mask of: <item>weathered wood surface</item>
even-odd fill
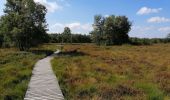
[[[52,69],[51,65],[50,60],[53,59],[53,56],[48,56],[50,57],[47,57],[37,62],[33,70],[33,74],[30,81],[27,92],[26,93],[24,100],[64,100],[64,98],[58,83],[57,79],[52,70]],[[59,53],[59,51],[58,51],[54,53]]]

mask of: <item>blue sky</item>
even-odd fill
[[[170,1],[168,0],[35,0],[33,1],[38,2],[46,6],[48,10],[47,17],[46,15],[49,30],[49,34],[50,33],[62,32],[64,27],[67,26],[71,28],[73,33],[80,33],[87,34],[92,30],[92,26],[93,20],[94,15],[99,14],[106,16],[113,14],[116,15],[124,15],[128,17],[130,21],[132,21],[133,24],[132,29],[128,34],[132,37],[143,37],[154,38],[159,37],[161,38],[166,37],[167,33],[170,33],[170,15],[169,11],[170,7],[169,8]],[[0,15],[4,14],[3,13],[4,6],[5,2],[5,0],[0,0]]]

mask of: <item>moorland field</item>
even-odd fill
[[[77,44],[73,45],[65,45],[63,51],[59,56],[52,60],[53,69],[56,74],[57,78],[59,79],[59,83],[66,100],[78,100],[82,99],[87,100],[91,99],[94,100],[117,100],[115,99],[122,100],[169,100],[170,98],[170,52],[170,44],[157,44],[149,46],[134,46],[130,45],[114,46],[98,46],[91,44]]]
[[[157,44],[145,46],[134,46],[130,45],[114,46],[97,46],[93,44],[65,44],[63,49],[61,53],[50,62],[52,62],[53,70],[57,77],[61,88],[63,93],[66,100],[89,99],[97,100],[101,100],[105,99],[110,100],[116,99],[121,100],[170,100],[170,57],[170,44]],[[0,66],[0,100],[22,100],[26,92],[29,81],[32,74],[32,70],[35,63],[40,59],[50,54],[56,50],[58,44],[46,44],[33,48],[26,52],[22,52],[18,50],[13,48],[7,49],[0,49],[0,55],[1,61]]]

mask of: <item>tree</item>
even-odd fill
[[[1,27],[0,34],[3,34],[4,38],[4,43],[15,44],[13,45],[17,47],[21,50],[28,50],[30,47],[35,46],[45,41],[48,35],[46,33],[46,29],[47,25],[46,23],[45,16],[47,11],[45,7],[43,5],[35,3],[33,0],[7,0],[6,7],[4,10],[5,15],[3,17],[2,15],[0,26]]]
[[[67,43],[71,43],[72,41],[72,36],[71,31],[69,27],[65,27],[64,30],[64,32],[62,34],[63,38],[62,41]]]
[[[104,21],[105,21],[104,17],[103,17],[100,15],[96,15],[94,18],[94,22],[93,26],[94,30],[90,33],[94,42],[98,45],[101,45],[103,39],[104,29]]]
[[[115,28],[114,32],[113,43],[116,44],[120,45],[124,43],[128,43],[129,42],[129,38],[128,33],[131,29],[131,22],[129,22],[127,17],[125,16],[118,16],[114,18],[116,19],[115,20],[114,24]]]
[[[109,45],[114,43],[114,40],[116,36],[115,31],[116,31],[115,28],[116,30],[115,26],[115,22],[114,24],[115,20],[115,16],[110,16],[106,18],[104,25],[104,33],[105,45]]]
[[[129,42],[129,38],[128,33],[130,31],[131,27],[131,22],[129,22],[128,18],[125,16],[116,16],[112,15],[108,17],[96,16],[95,17],[93,27],[94,25],[94,30],[90,33],[93,41],[94,42],[100,45],[101,43],[107,45],[111,45],[113,44],[120,45],[124,43],[128,43]]]
[[[169,38],[170,40],[170,32],[167,36],[167,38]]]

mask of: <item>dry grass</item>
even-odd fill
[[[84,44],[78,45],[65,45],[64,50],[66,52],[73,51],[77,48],[77,52],[73,52],[72,54],[66,53],[65,54],[55,58],[52,62],[54,71],[59,79],[59,82],[63,92],[66,99],[77,100],[81,99],[88,100],[86,99],[99,100],[110,100],[114,99],[121,100],[163,100],[170,99],[170,44],[160,44],[149,46],[132,46],[128,45],[118,46],[112,46],[108,47],[102,46],[96,46],[92,44]]]

